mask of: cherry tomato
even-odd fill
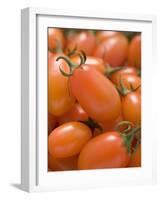
[[[137,149],[136,151],[132,156],[130,160],[130,162],[128,166],[133,167],[141,167],[141,144],[140,144]]]
[[[115,36],[120,34],[120,32],[114,31],[97,31],[96,35],[96,39],[98,43],[103,41],[105,39]]]
[[[60,126],[53,130],[51,134],[48,137],[48,148],[49,152],[53,157],[58,158],[65,158],[73,156],[78,154],[86,143],[89,141],[92,136],[91,130],[85,124],[78,122],[69,122]]]
[[[71,110],[57,118],[57,120],[60,125],[66,123],[66,122],[77,121],[84,121],[88,120],[88,116],[86,112],[83,109],[77,102],[71,109]]]
[[[55,116],[59,116],[70,110],[72,106],[73,106],[75,101],[69,89],[68,85],[68,81],[69,81],[68,77],[63,76],[59,68],[61,65],[61,68],[67,72],[68,72],[69,69],[67,63],[63,60],[56,61],[56,58],[63,54],[56,54],[52,56],[51,56],[48,61],[48,106],[49,112]]]
[[[55,116],[54,116],[49,113],[48,114],[48,134],[50,134],[50,132],[54,129],[56,124],[56,120]]]
[[[108,63],[113,67],[122,66],[124,63],[127,57],[128,49],[128,40],[123,34],[119,34],[119,35],[114,36],[103,40],[103,41],[98,44],[93,54],[93,56],[101,58],[106,62],[104,63]]]
[[[138,68],[142,67],[141,66],[141,35],[136,35],[132,40],[129,46],[128,57],[128,64],[132,66],[134,66]]]
[[[118,85],[120,78],[121,77],[123,76],[121,75],[133,75],[137,76],[137,71],[135,67],[123,67],[122,69],[111,74],[109,78],[110,78],[110,79],[114,84]]]
[[[74,72],[72,76],[69,78],[71,90],[74,96],[75,96],[79,103],[82,107],[87,113],[89,117],[98,122],[103,122],[112,121],[116,119],[120,114],[121,110],[121,106],[119,94],[113,84],[106,77],[96,70],[92,68],[87,65],[81,65],[81,67],[77,68]]]
[[[131,92],[129,93],[123,97],[122,98],[122,111],[123,119],[131,122],[136,125],[139,124],[140,124],[141,120],[141,97],[140,93],[136,92]]]
[[[117,80],[118,82],[116,84],[119,88],[121,87],[120,82],[120,80],[121,79],[122,82],[125,87],[125,88],[131,90],[129,89],[134,89],[134,91],[137,87],[138,89],[135,91],[141,92],[141,87],[138,86],[141,86],[141,78],[138,76],[134,75],[130,75],[126,74],[127,75],[123,75],[120,77],[121,78]]]
[[[61,29],[57,28],[49,28],[48,31],[48,48],[51,50],[53,50],[57,48],[62,48],[62,50],[65,44],[65,40],[64,38],[63,31]]]
[[[84,51],[86,55],[92,55],[93,49],[94,51],[95,45],[96,43],[94,34],[89,31],[82,31],[75,34],[71,34],[67,39],[67,42],[66,49],[70,49],[71,50],[75,48],[77,48],[77,50],[82,50]]]
[[[55,158],[49,154],[48,155],[48,166],[51,171],[57,171],[72,170],[76,170],[77,168],[77,164],[78,156],[76,156],[65,158]]]
[[[92,56],[88,56],[87,55],[85,64],[93,68],[94,68],[103,74],[105,73],[105,66],[103,60],[101,58],[97,58]],[[78,64],[80,63],[80,59],[79,56],[72,56],[72,61]]]
[[[118,132],[107,132],[98,136],[97,136],[89,141],[85,146],[81,152],[78,159],[78,169],[91,169],[110,168],[119,168],[126,167],[129,161],[129,156],[125,145],[122,138]]]

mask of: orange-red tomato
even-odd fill
[[[140,93],[136,92],[131,92],[126,95],[127,96],[122,97],[122,111],[123,119],[131,122],[136,125],[141,123],[141,97]]]
[[[69,122],[60,126],[53,130],[51,134],[48,137],[48,148],[49,152],[53,157],[58,158],[65,158],[73,156],[78,154],[86,143],[89,141],[92,136],[91,130],[85,124],[78,122]]]
[[[101,58],[106,62],[104,63],[108,63],[113,67],[115,67],[123,65],[127,57],[128,49],[128,40],[123,34],[119,34],[119,35],[114,36],[103,40],[103,41],[98,44],[93,54],[93,56]]]
[[[92,53],[95,47],[96,42],[95,37],[92,32],[86,31],[82,31],[75,34],[71,34],[70,36],[68,36],[67,40],[66,49],[70,49],[71,50],[75,48],[77,48],[77,50],[82,50],[84,51],[86,55],[92,55]]]
[[[103,60],[101,58],[97,58],[92,56],[87,56],[86,59],[85,64],[93,68],[95,68],[95,69],[103,74],[105,73],[105,66]],[[72,56],[71,58],[73,62],[79,64],[80,62],[80,57],[78,56]]]
[[[56,117],[49,113],[48,114],[48,133],[49,135],[51,131],[55,128],[56,122]]]
[[[132,40],[129,46],[128,57],[128,64],[132,66],[134,66],[138,68],[142,67],[141,66],[141,35],[136,35]]]
[[[107,132],[95,137],[88,142],[83,149],[80,154],[78,160],[78,169],[91,169],[110,168],[119,168],[126,167],[129,162],[129,156],[125,145],[124,144],[123,140],[118,132]]]
[[[74,72],[72,76],[69,78],[71,90],[74,96],[75,96],[79,103],[82,107],[87,113],[89,117],[90,117],[98,122],[103,122],[112,121],[116,119],[120,114],[121,110],[121,106],[120,99],[119,95],[116,89],[110,80],[109,81],[106,77],[96,70],[92,68],[87,65],[81,65],[81,67],[77,68]]]
[[[111,74],[109,78],[110,78],[110,79],[114,84],[118,85],[120,78],[121,77],[123,76],[121,75],[133,75],[137,76],[137,71],[135,67],[122,67],[122,69]]]
[[[107,38],[115,36],[120,34],[120,32],[116,31],[97,31],[96,34],[96,40],[98,43],[104,40],[104,39],[108,39]]]
[[[77,121],[84,121],[88,120],[88,116],[86,112],[83,109],[77,102],[71,109],[71,110],[57,118],[57,120],[60,125],[66,123],[66,122]]]
[[[64,38],[63,31],[61,29],[57,28],[49,28],[48,31],[48,48],[51,50],[53,50],[57,48],[62,48],[62,50],[65,44],[65,40]]]
[[[140,144],[137,149],[135,153],[132,155],[129,163],[128,166],[133,167],[141,167],[141,144]]]
[[[125,74],[127,75],[123,75],[120,77],[121,78],[116,81],[119,81],[115,84],[120,88],[121,87],[120,83],[120,79],[121,79],[122,83],[123,83],[123,85],[125,88],[131,90],[129,89],[133,89],[136,90],[134,89],[139,88],[135,91],[141,92],[141,78],[139,76],[133,75],[129,75]]]
[[[49,112],[55,116],[59,116],[70,110],[73,105],[74,105],[75,101],[69,89],[68,85],[68,81],[69,81],[68,77],[63,76],[61,72],[60,71],[59,67],[61,67],[64,71],[68,72],[69,70],[67,63],[63,60],[56,61],[56,58],[63,54],[55,54],[49,58],[48,63],[48,108]]]
[[[78,156],[76,156],[65,158],[55,158],[49,154],[48,155],[48,167],[50,170],[51,171],[57,171],[72,170],[76,170],[77,168],[77,164]]]

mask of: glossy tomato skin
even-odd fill
[[[96,48],[93,54],[93,56],[101,58],[105,61],[104,62],[109,64],[113,67],[122,66],[124,63],[127,57],[128,49],[128,40],[123,34],[119,34],[119,35],[114,36],[106,39],[99,43]]]
[[[141,167],[141,144],[140,144],[137,149],[135,153],[133,154],[135,155],[132,155],[128,166],[133,167]]]
[[[140,93],[136,92],[130,92],[130,93],[123,97],[122,100],[122,111],[123,119],[131,122],[135,125],[137,125],[141,123],[141,97]]]
[[[92,136],[91,130],[84,124],[79,122],[69,122],[60,126],[53,130],[51,134],[48,137],[48,149],[50,154],[55,158],[65,158],[73,156],[78,154],[86,143],[89,141]]]
[[[128,64],[132,66],[134,66],[138,68],[142,67],[141,66],[141,35],[136,35],[132,40],[129,46],[128,55]]]
[[[56,117],[49,113],[48,114],[48,134],[50,134],[55,127],[56,123]]]
[[[74,96],[75,96],[79,103],[82,107],[87,113],[89,117],[97,121],[98,122],[103,122],[112,121],[116,119],[120,114],[121,110],[121,104],[120,97],[117,91],[111,81],[106,78],[106,77],[96,70],[92,68],[87,65],[82,65],[81,67],[75,70],[73,74],[70,78],[70,84],[71,90]]]
[[[76,156],[65,158],[55,158],[49,154],[48,155],[48,167],[50,170],[51,171],[59,171],[72,170],[76,170],[77,168],[77,164],[78,156]]]
[[[101,58],[97,58],[92,56],[87,56],[86,59],[85,64],[91,67],[92,68],[96,69],[98,71],[103,74],[105,73],[105,65],[102,59]],[[80,58],[77,56],[72,56],[72,61],[78,64],[80,63]]]
[[[120,78],[121,77],[124,75],[133,75],[137,76],[137,71],[135,67],[123,67],[122,69],[113,73],[109,76],[110,80],[115,84],[118,85]]]
[[[82,170],[85,169],[92,169],[111,168],[119,168],[126,167],[129,162],[129,156],[127,152],[127,150],[123,142],[123,140],[118,132],[106,132],[90,140],[85,146],[81,152],[78,159],[78,169]]]
[[[61,67],[64,71],[68,72],[69,68],[66,62],[63,60],[56,61],[56,59],[59,55],[60,56],[64,54],[55,54],[49,58],[48,63],[48,108],[49,112],[55,116],[59,116],[71,109],[75,102],[74,98],[71,93],[68,86],[69,81],[68,77],[63,76],[61,72],[60,71],[59,67]]]
[[[59,125],[63,124],[67,122],[76,121],[84,121],[88,120],[88,116],[86,112],[83,109],[77,102],[67,113],[65,113],[59,117],[58,116],[57,120],[59,124]]]
[[[84,51],[86,55],[92,55],[92,53],[95,47],[96,43],[95,37],[94,34],[88,31],[81,31],[81,32],[70,35],[67,39],[66,49],[70,49],[71,50],[75,48],[77,48],[78,52],[80,50],[83,50]]]
[[[96,39],[97,43],[101,42],[105,39],[115,36],[119,35],[120,33],[117,31],[97,31],[96,34]]]
[[[57,48],[62,48],[63,50],[65,43],[65,37],[64,39],[63,31],[61,29],[57,28],[49,28],[48,31],[48,48],[51,50],[53,50]]]

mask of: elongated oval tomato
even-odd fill
[[[73,106],[75,101],[69,89],[68,85],[68,81],[69,81],[68,77],[63,76],[59,69],[60,65],[61,67],[64,71],[68,72],[69,69],[67,63],[63,60],[56,61],[56,58],[63,54],[56,54],[52,56],[51,56],[48,61],[48,106],[49,112],[55,116],[59,116],[70,110],[72,106]]]
[[[133,167],[141,167],[141,144],[140,144],[137,149],[135,153],[131,156],[130,161],[128,165],[128,166]]]
[[[95,37],[92,32],[86,31],[82,31],[80,32],[79,32],[75,34],[73,34],[67,38],[67,40],[66,49],[70,49],[71,50],[75,48],[77,48],[77,50],[82,50],[84,51],[86,55],[92,55],[92,53],[95,47],[96,41],[95,42]]]
[[[131,122],[136,125],[139,124],[140,124],[141,120],[141,97],[140,93],[136,92],[131,92],[129,93],[125,96],[122,98],[122,111],[123,119]]]
[[[105,66],[103,60],[101,58],[97,58],[92,56],[87,56],[86,59],[85,64],[91,67],[92,68],[96,69],[97,70],[103,74],[105,73]],[[72,56],[72,61],[78,64],[80,63],[80,57],[78,56]]]
[[[52,131],[48,138],[48,148],[49,152],[53,157],[58,158],[64,158],[73,156],[78,154],[86,143],[89,141],[92,136],[91,130],[85,124],[78,122],[69,122],[60,126]]]
[[[77,102],[67,113],[65,113],[59,117],[58,116],[57,120],[60,125],[66,123],[66,122],[77,121],[84,121],[88,120],[88,116],[86,112],[83,109]]]
[[[122,69],[111,74],[109,78],[110,78],[110,79],[114,84],[118,85],[120,78],[121,77],[124,75],[133,75],[137,76],[137,71],[135,67],[123,67]]]
[[[142,67],[141,66],[141,35],[136,35],[132,40],[129,46],[128,57],[128,64],[132,66],[134,66],[138,68]]]
[[[78,156],[76,156],[65,158],[55,158],[49,154],[48,155],[48,166],[51,171],[57,171],[72,170],[76,170],[77,168],[77,164]]]
[[[71,91],[78,101],[82,107],[87,113],[91,118],[99,122],[113,121],[114,120],[120,115],[121,109],[121,104],[119,95],[113,84],[106,77],[96,70],[92,68],[87,65],[82,65],[82,66],[74,71],[73,75],[69,78],[70,82]]]
[[[128,40],[123,34],[119,34],[119,35],[114,36],[103,40],[103,41],[98,44],[93,54],[93,56],[98,57],[103,59],[105,63],[109,63],[112,67],[122,66],[124,63],[127,57],[128,49]]]
[[[49,113],[48,114],[48,133],[49,135],[51,131],[55,128],[56,122],[56,117],[52,115]]]
[[[65,40],[64,38],[63,31],[61,29],[57,28],[49,28],[48,31],[48,48],[51,50],[53,50],[57,48],[63,48],[65,44]]]
[[[120,32],[116,31],[100,31],[96,32],[96,40],[98,43],[103,41],[105,39],[115,36],[120,34]]]
[[[81,152],[78,159],[78,169],[92,169],[111,168],[119,168],[126,167],[129,161],[129,156],[127,152],[126,146],[124,144],[123,140],[118,132],[106,132],[90,140],[85,146]]]

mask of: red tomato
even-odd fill
[[[103,60],[100,58],[93,57],[91,56],[87,56],[86,59],[85,64],[93,68],[94,68],[103,74],[105,73],[105,66]],[[72,56],[71,58],[73,62],[74,62],[78,64],[80,63],[80,59],[79,56]]]
[[[115,36],[120,34],[120,32],[114,31],[97,31],[96,34],[96,39],[98,43],[103,41],[105,39]]]
[[[110,75],[109,77],[112,82],[117,85],[118,85],[120,78],[121,77],[124,75],[133,75],[137,76],[137,72],[136,68],[132,67],[122,67],[122,69],[111,74]]]
[[[141,144],[140,144],[137,149],[136,151],[131,157],[129,165],[131,167],[141,167]]]
[[[49,154],[48,155],[48,166],[51,172],[52,171],[57,171],[72,170],[76,170],[77,168],[77,164],[78,156],[76,156],[65,158],[55,158]]]
[[[79,104],[75,104],[71,109],[71,110],[57,118],[57,120],[60,125],[66,123],[66,122],[77,121],[84,121],[88,120],[88,116],[87,114]]]
[[[131,122],[136,125],[139,124],[140,124],[141,120],[141,97],[140,93],[136,92],[131,92],[129,93],[123,97],[122,98],[122,111],[123,119]]]
[[[98,122],[103,122],[112,121],[116,119],[120,114],[121,110],[121,106],[119,94],[118,93],[114,86],[106,77],[96,70],[92,68],[87,65],[81,65],[81,67],[77,68],[69,79],[72,93],[75,96],[79,103],[82,107],[87,113],[89,117]]]
[[[74,105],[75,101],[70,91],[69,92],[68,81],[68,77],[63,76],[59,69],[60,65],[61,67],[64,71],[68,72],[69,70],[67,63],[63,60],[56,61],[56,58],[63,54],[56,54],[52,56],[51,56],[48,61],[48,106],[49,112],[55,116],[59,116],[70,110],[73,105]]]
[[[127,75],[122,75],[120,78],[119,80],[119,77],[116,84],[119,88],[121,87],[120,83],[120,79],[121,79],[122,82],[125,87],[125,88],[131,90],[129,89],[134,89],[134,91],[137,87],[138,89],[135,91],[141,92],[141,87],[138,86],[141,86],[141,78],[139,76],[133,75],[129,75],[125,74]]]
[[[129,46],[128,57],[128,64],[132,66],[134,66],[138,68],[141,68],[141,35],[136,35],[132,40]]]
[[[81,31],[81,32],[74,34],[70,35],[67,39],[67,42],[66,49],[70,49],[71,50],[75,48],[77,48],[77,50],[82,50],[84,51],[86,55],[91,55],[95,47],[96,41],[95,42],[95,37],[92,32],[86,31]]]
[[[63,49],[65,43],[64,34],[63,36],[63,31],[61,29],[57,28],[49,28],[48,31],[48,48],[51,50],[53,50],[57,48],[61,48]]]
[[[122,66],[124,63],[127,57],[128,49],[128,40],[123,34],[119,34],[119,35],[114,36],[103,40],[103,41],[98,44],[93,54],[96,57],[102,58],[105,62],[105,63],[109,63],[112,67]]]
[[[48,134],[50,134],[50,132],[54,129],[56,124],[56,120],[55,116],[54,116],[49,113],[48,114]]]
[[[86,143],[89,141],[92,136],[91,130],[84,124],[79,122],[69,122],[60,126],[53,130],[51,134],[48,137],[48,148],[49,152],[53,157],[58,158],[65,158],[73,156],[78,154]]]
[[[89,141],[85,146],[81,152],[78,159],[78,169],[91,169],[110,168],[119,168],[126,167],[129,161],[129,156],[125,145],[124,144],[123,140],[118,132],[107,132],[98,136],[97,136]]]

